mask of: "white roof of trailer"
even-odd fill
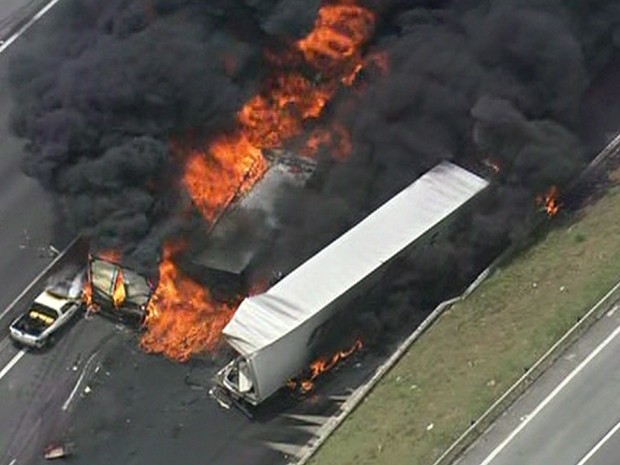
[[[487,186],[487,181],[460,167],[448,162],[442,162],[376,210],[355,226],[305,262],[264,293],[244,299],[234,316],[223,330],[229,344],[243,355],[247,356],[271,344],[312,318],[365,278],[455,211]]]

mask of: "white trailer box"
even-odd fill
[[[266,292],[244,299],[234,316],[223,331],[226,342],[238,352],[239,356],[220,371],[217,377],[218,383],[235,397],[257,405],[281,388],[288,380],[297,375],[311,362],[309,343],[320,326],[336,312],[342,310],[351,299],[368,289],[368,282],[374,282],[392,260],[433,234],[459,210],[485,189],[489,182],[452,163],[443,162],[422,176],[355,226],[290,273]]]

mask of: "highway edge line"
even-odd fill
[[[526,389],[573,343],[611,307],[608,301],[611,297],[615,297],[611,304],[620,298],[620,281],[602,298],[572,327],[520,378],[449,446],[432,465],[449,465],[482,435],[497,417],[509,408]],[[384,376],[400,359],[409,348],[435,321],[448,308],[460,301],[465,299],[500,266],[505,259],[511,255],[511,247],[494,260],[472,283],[461,295],[443,302],[437,306],[416,329],[376,371],[369,381],[354,391],[341,407],[338,413],[331,417],[317,432],[315,440],[309,440],[289,462],[290,465],[306,465],[326,441]],[[588,165],[583,172],[592,173],[620,151],[620,133],[617,133],[612,139]],[[579,178],[585,178],[585,174]]]
[[[555,361],[611,308],[620,298],[620,280],[612,288],[608,293],[604,296],[548,350],[539,358],[527,372],[523,375],[499,398],[460,436],[444,452],[432,465],[449,465],[466,451],[478,438],[482,436],[495,420],[500,416],[552,365]]]
[[[39,283],[44,277],[66,254],[69,250],[73,248],[80,239],[79,235],[73,239],[43,270],[39,273],[5,309],[0,315],[0,322],[9,314],[17,304],[34,286],[34,285]]]
[[[620,421],[616,425],[606,433],[588,452],[576,465],[585,465],[589,459],[593,457],[607,442],[620,428]]]
[[[52,0],[46,4],[39,10],[32,17],[7,39],[1,43],[0,48],[0,55],[11,45],[23,34],[26,32],[57,4],[61,0]]]
[[[566,376],[562,380],[536,407],[532,412],[511,431],[507,437],[492,450],[479,465],[489,465],[532,420],[549,404],[553,401],[558,394],[577,376],[620,334],[620,326],[617,326],[613,332],[609,335],[593,350]],[[583,461],[578,464],[582,465]]]
[[[24,350],[20,350],[3,368],[0,372],[0,381],[4,378],[26,353]]]

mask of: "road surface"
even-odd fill
[[[0,428],[0,465],[43,464],[42,451],[47,444],[66,441],[75,443],[76,454],[71,463],[92,465],[109,463],[161,465],[170,463],[224,465],[233,463],[259,465],[285,463],[339,407],[351,390],[365,380],[382,359],[371,354],[355,357],[345,366],[319,383],[318,393],[301,399],[285,392],[258,411],[253,422],[237,409],[223,409],[208,396],[213,374],[223,361],[206,358],[178,364],[140,352],[137,333],[98,317],[78,320],[55,347],[44,353],[26,353],[17,349],[4,337],[10,317],[4,310],[51,260],[46,248],[52,243],[59,249],[67,242],[51,201],[35,182],[23,176],[18,169],[23,145],[8,133],[9,100],[6,68],[11,55],[19,52],[19,40],[0,55],[0,180],[0,245],[3,255],[0,265],[0,279],[3,284],[0,296]],[[3,18],[6,32],[23,22],[16,13],[32,3],[12,0],[0,3],[0,23]],[[593,430],[604,431],[614,422],[605,416],[594,420]],[[615,435],[599,449],[602,458],[618,439]],[[613,119],[610,114],[605,114],[607,123]]]
[[[0,315],[11,302],[51,260],[48,247],[51,243],[61,248],[67,241],[57,235],[56,213],[52,202],[48,196],[35,181],[23,175],[20,170],[23,144],[11,135],[8,128],[8,119],[11,106],[10,91],[7,78],[8,62],[14,50],[10,48],[0,54],[0,180],[0,248],[2,255],[0,262],[0,280],[2,287],[0,294]],[[0,35],[22,23],[24,18],[21,14],[32,9],[32,5],[38,2],[12,0],[0,2],[0,25],[7,24],[7,29],[0,28]],[[7,323],[0,319],[0,325]]]
[[[574,465],[609,465],[618,463],[620,455],[620,354],[620,307],[618,305],[599,322],[573,347],[520,399],[489,430],[455,465],[547,465],[551,464]]]
[[[336,411],[352,387],[361,382],[379,361],[370,356],[361,364],[354,361],[348,366],[350,374],[340,380],[336,379],[321,395],[312,395],[300,400],[286,393],[258,413],[254,422],[236,409],[224,409],[209,397],[208,392],[215,370],[222,365],[222,360],[198,360],[182,365],[142,353],[138,346],[138,334],[100,317],[78,320],[53,348],[42,353],[28,353],[15,348],[7,337],[7,327],[16,312],[9,305],[53,259],[48,248],[51,243],[60,250],[69,242],[49,196],[33,181],[19,172],[23,146],[8,131],[8,119],[11,105],[7,75],[9,59],[19,53],[22,43],[20,38],[0,53],[0,180],[0,245],[3,255],[0,265],[0,410],[0,465],[44,463],[43,452],[46,445],[60,441],[75,441],[77,452],[72,463],[93,465],[99,463],[171,464],[183,457],[183,465],[209,463],[213,465],[234,463],[269,464],[283,463],[311,437],[314,431]],[[0,37],[5,38],[27,22],[24,12],[32,12],[35,3],[11,0],[0,3]],[[46,22],[57,11],[53,8],[40,22]],[[36,293],[45,284],[39,281],[32,289]],[[38,32],[36,24],[27,34]]]

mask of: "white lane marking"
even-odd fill
[[[57,4],[61,0],[52,0],[48,3],[40,10],[24,25],[17,31],[6,40],[0,47],[0,54],[2,53],[24,33],[29,29]]]
[[[580,461],[579,461],[577,465],[583,465],[608,441],[620,428],[620,420],[592,449],[591,449]]]
[[[70,244],[45,267],[29,284],[9,305],[0,315],[0,322],[24,296],[28,292],[32,289],[32,287],[36,284],[49,272],[52,267],[56,265],[59,260],[63,258],[68,251],[72,248],[79,239],[80,238],[76,238],[72,240]]]
[[[17,459],[13,459],[9,464],[10,465],[15,465],[17,463]]]
[[[72,391],[69,396],[66,400],[62,407],[62,410],[65,411],[68,409],[74,397],[77,393],[80,386],[87,372],[89,366],[98,352],[95,352],[90,356],[81,373]]]
[[[580,363],[534,410],[520,425],[513,430],[507,438],[494,449],[491,453],[480,465],[489,465],[495,458],[510,442],[515,437],[528,425],[530,421],[534,419],[540,411],[552,401],[564,388],[564,387],[584,369],[588,363],[592,361],[620,332],[620,325],[615,330]]]
[[[24,350],[20,350],[9,362],[0,372],[0,380],[12,369],[14,365],[18,363],[20,359],[24,356],[26,352]]]

